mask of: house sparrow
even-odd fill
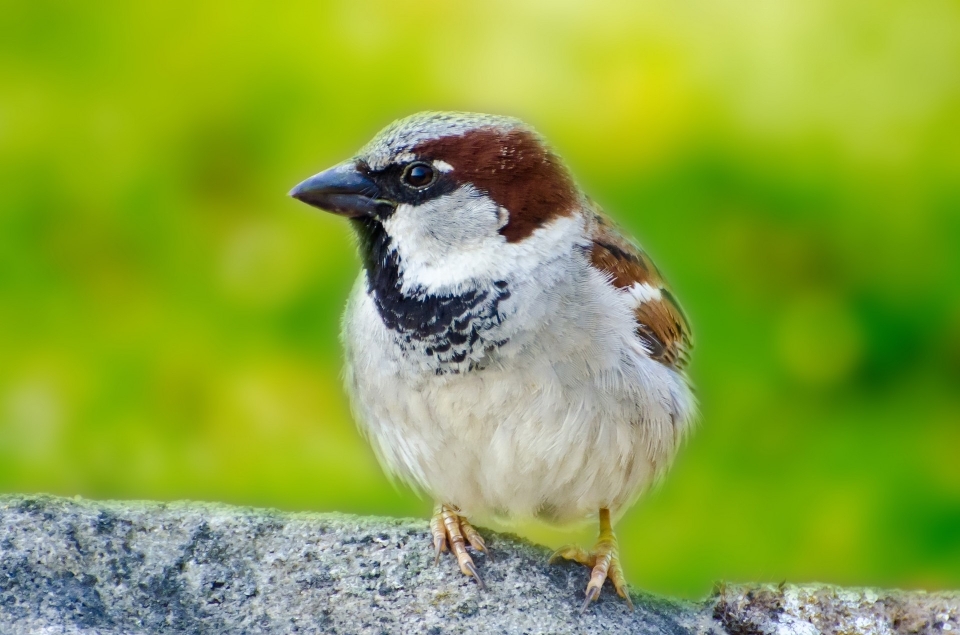
[[[437,557],[450,546],[463,573],[483,584],[466,546],[486,553],[483,539],[467,519],[475,516],[565,524],[599,516],[600,534],[592,552],[571,545],[558,550],[551,560],[572,559],[592,568],[583,609],[598,596],[606,577],[630,604],[612,523],[668,468],[695,418],[696,404],[685,370],[692,343],[688,322],[651,259],[617,230],[594,203],[579,190],[567,168],[539,136],[520,120],[483,114],[424,112],[396,121],[382,131],[353,158],[303,181],[289,193],[298,200],[349,219],[358,236],[363,268],[348,301],[343,321],[347,384],[358,421],[386,472],[431,497],[437,505],[430,525]]]

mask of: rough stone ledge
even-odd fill
[[[612,593],[605,593],[585,615],[577,613],[587,579],[587,569],[573,564],[546,566],[547,551],[510,535],[485,533],[497,561],[476,556],[488,589],[481,591],[450,562],[435,568],[424,520],[355,517],[337,514],[304,514],[196,503],[99,502],[43,496],[0,496],[0,634],[91,634],[104,635],[170,633],[373,633],[651,633],[686,634],[947,633],[960,630],[960,593],[898,592],[816,586],[724,586],[702,603],[680,602],[634,591],[635,613]]]

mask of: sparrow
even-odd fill
[[[436,501],[430,528],[437,559],[450,547],[462,573],[483,584],[468,548],[489,555],[482,536],[467,518],[491,518],[506,522],[535,519],[558,526],[599,519],[599,538],[591,551],[570,545],[556,550],[550,561],[570,559],[592,568],[581,612],[597,598],[607,577],[631,607],[613,524],[645,489],[662,477],[695,422],[697,405],[686,370],[692,345],[691,330],[678,301],[647,254],[625,236],[579,188],[562,160],[533,129],[515,118],[472,113],[422,112],[391,123],[350,159],[303,181],[289,193],[297,200],[349,219],[357,236],[362,269],[347,302],[342,324],[346,383],[358,425],[387,473]]]

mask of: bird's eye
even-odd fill
[[[418,189],[422,189],[432,184],[435,179],[435,171],[429,164],[418,162],[408,165],[405,169],[402,176],[403,183],[409,186]]]

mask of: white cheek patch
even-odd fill
[[[652,286],[648,283],[636,283],[625,289],[639,304],[648,302],[661,300],[662,296],[660,288]]]
[[[490,260],[495,258],[496,249],[505,240],[498,233],[496,204],[488,197],[468,184],[453,192],[417,205],[402,204],[383,224],[400,256],[404,287],[420,286],[431,291],[447,285],[454,285],[478,276],[488,269]]]
[[[456,191],[416,206],[405,204],[399,206],[394,214],[383,222],[383,226],[399,256],[403,290],[442,294],[477,286],[477,282],[512,279],[534,271],[541,271],[544,263],[567,258],[574,244],[582,240],[585,220],[580,214],[555,218],[522,241],[509,244],[499,231],[509,218],[508,211],[471,185],[464,185]],[[557,271],[567,271],[562,267],[557,267]]]
[[[443,173],[448,173],[453,171],[453,166],[446,162],[441,160],[434,160],[432,164],[439,171]]]

